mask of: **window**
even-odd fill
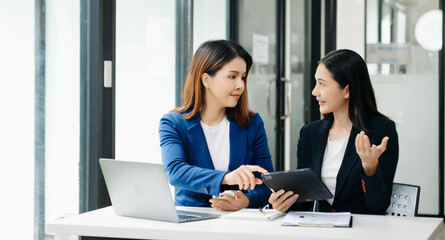
[[[10,2],[2,0],[0,4],[0,29],[2,37],[0,39],[0,85],[0,107],[2,114],[0,121],[0,151],[3,165],[0,177],[2,192],[0,203],[2,216],[8,223],[2,230],[2,239],[32,239],[33,235],[34,203],[34,74],[34,1],[24,0]]]
[[[175,1],[171,0],[166,1],[146,0],[117,0],[116,5],[116,159],[145,161],[161,163],[161,156],[158,129],[160,117],[175,107]]]

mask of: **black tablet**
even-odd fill
[[[287,171],[281,171],[262,174],[263,181],[271,190],[276,191],[283,189],[286,191],[292,191],[299,194],[299,196],[296,202],[302,202],[318,200],[324,200],[329,199],[334,197],[329,190],[325,185],[317,174],[310,168],[306,168],[302,169]]]

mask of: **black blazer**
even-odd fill
[[[394,122],[379,116],[375,116],[368,119],[365,125],[371,144],[379,145],[384,137],[388,135],[389,139],[386,151],[380,156],[377,171],[373,176],[365,176],[362,166],[361,160],[356,152],[355,143],[355,138],[360,131],[356,128],[352,127],[343,160],[337,176],[337,182],[334,200],[332,207],[327,201],[319,201],[319,211],[328,211],[339,212],[348,211],[353,213],[372,214],[384,214],[389,205],[393,181],[397,165],[399,149],[398,146],[398,137]],[[320,120],[307,124],[301,129],[298,143],[297,154],[297,168],[312,168],[320,177],[323,158],[328,138],[329,130],[333,122],[333,117],[325,120]],[[292,205],[291,210],[311,210],[312,204],[297,204]]]

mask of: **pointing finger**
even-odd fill
[[[247,169],[251,171],[252,172],[256,172],[265,173],[269,172],[267,170],[259,166],[255,165],[246,165]]]

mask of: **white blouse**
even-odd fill
[[[227,171],[228,169],[230,158],[230,123],[226,116],[219,124],[215,126],[211,126],[207,125],[201,121],[201,124],[205,137],[210,154],[215,170]]]
[[[333,141],[328,140],[323,158],[323,162],[321,170],[321,178],[322,180],[333,195],[335,196],[336,185],[337,175],[341,166],[346,149],[349,137],[344,138]],[[334,200],[334,198],[326,200],[332,205]]]

